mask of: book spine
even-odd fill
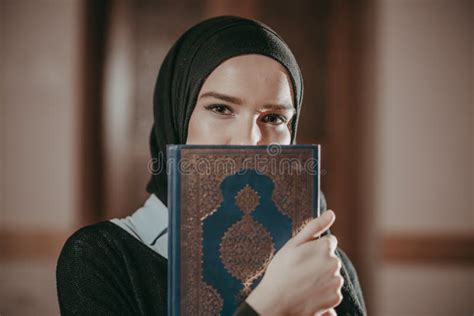
[[[314,205],[314,209],[316,213],[315,216],[318,217],[321,215],[320,212],[320,207],[321,207],[320,203],[321,195],[320,178],[321,168],[320,170],[321,164],[321,146],[319,145],[315,145],[315,147],[313,151],[313,155],[317,156],[315,158],[317,162],[316,173],[316,175],[314,175],[314,196],[313,198],[316,205]]]
[[[179,205],[180,189],[179,169],[180,151],[180,147],[176,145],[167,145],[167,155],[169,162],[166,164],[168,168],[168,208],[169,216],[168,231],[169,235],[168,244],[168,316],[180,316],[180,259],[180,247],[173,247],[180,244],[180,233],[179,229],[180,213]]]

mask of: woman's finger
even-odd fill
[[[332,225],[335,220],[335,213],[331,210],[324,212],[321,216],[310,221],[297,235],[293,237],[293,245],[298,246],[308,241],[316,238],[320,235]]]

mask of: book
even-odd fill
[[[168,315],[231,315],[260,281],[269,263],[275,254],[288,240],[299,232],[307,222],[319,215],[320,181],[320,145],[313,144],[291,145],[167,145],[167,152],[169,228],[168,251]]]

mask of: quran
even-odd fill
[[[287,145],[167,145],[167,157],[169,226],[168,253],[168,315],[231,315],[260,281],[269,263],[277,251],[309,221],[319,215],[320,169],[320,145],[313,144]]]

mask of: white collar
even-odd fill
[[[167,231],[168,223],[168,209],[156,195],[151,194],[142,207],[137,210],[131,215],[121,219],[116,218],[109,220],[113,223],[117,225],[148,246],[156,252],[166,258],[168,257],[168,235]]]

